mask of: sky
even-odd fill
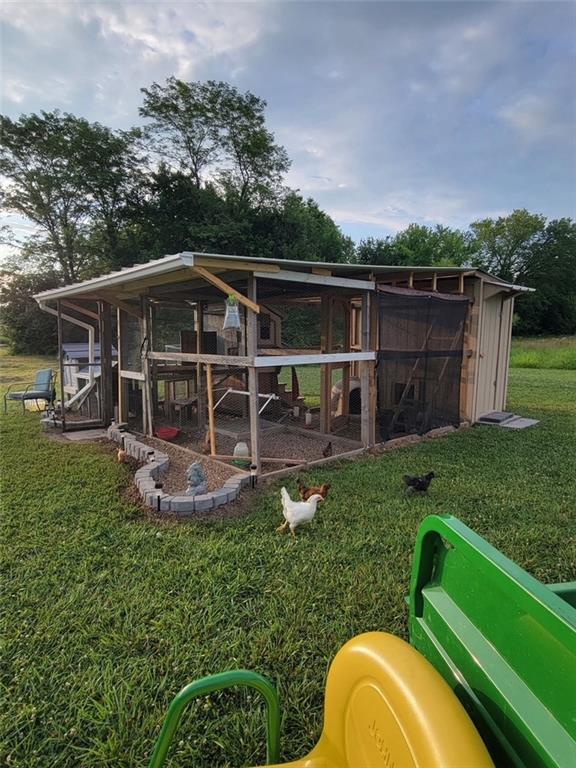
[[[394,234],[412,222],[462,227],[479,218],[500,216],[523,207],[553,219],[576,214],[576,3],[543,1],[512,2],[425,1],[381,2],[143,2],[29,2],[5,0],[0,9],[2,28],[2,112],[10,116],[58,108],[120,129],[139,124],[140,89],[173,75],[186,80],[222,79],[266,99],[268,125],[293,162],[286,183],[314,198],[353,239]]]

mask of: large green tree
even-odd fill
[[[549,221],[539,238],[526,253],[518,277],[519,282],[535,288],[535,292],[518,301],[516,307],[518,317],[517,332],[525,334],[576,334],[576,223],[569,218]]]
[[[167,165],[189,175],[197,188],[208,182],[216,183],[223,194],[229,201],[240,207],[267,204],[281,193],[282,179],[290,164],[285,149],[275,143],[273,134],[266,128],[265,115],[266,102],[249,92],[241,93],[234,87],[224,82],[184,82],[171,76],[163,86],[157,83],[142,90],[145,99],[139,113],[150,121],[145,130],[150,146]]]
[[[546,220],[544,216],[530,213],[524,209],[516,209],[512,214],[495,219],[487,218],[473,222],[470,226],[472,237],[472,246],[474,251],[473,264],[494,275],[508,281],[515,281],[521,273],[528,255],[535,244],[544,232]]]
[[[2,143],[0,150],[0,173],[3,177],[2,201],[5,209],[21,215],[34,225],[34,233],[20,244],[22,257],[47,271],[56,271],[65,282],[72,282],[115,263],[121,219],[129,198],[138,184],[140,160],[135,147],[136,132],[116,132],[96,123],[56,111],[25,115],[14,121],[5,116],[0,116]],[[94,249],[94,237],[98,233],[99,249]]]
[[[469,259],[471,253],[470,238],[466,233],[440,225],[432,227],[413,223],[393,237],[389,236],[381,239],[369,238],[360,242],[357,251],[358,261],[367,264],[428,266],[461,265]]]
[[[41,311],[32,296],[36,293],[59,286],[59,276],[52,274],[15,273],[10,270],[1,270],[0,275],[0,325],[2,333],[7,339],[14,353],[50,354],[57,350],[57,331],[55,318]]]
[[[125,232],[125,239],[136,238],[138,242],[138,252],[142,258],[155,258],[171,252],[187,250],[226,253],[255,257],[343,262],[354,259],[354,246],[350,238],[345,237],[329,216],[321,210],[313,200],[305,200],[297,193],[287,193],[270,206],[252,207],[242,213],[211,184],[198,188],[189,175],[172,171],[163,165],[152,177],[149,197],[140,204],[134,214],[134,220]]]

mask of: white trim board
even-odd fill
[[[272,273],[268,272],[262,272],[255,270],[254,274],[255,278],[276,280],[288,282],[294,282],[331,287],[347,288],[362,291],[367,290],[374,291],[376,287],[374,282],[364,280],[320,275],[309,273],[281,269],[280,271]]]
[[[358,361],[372,361],[376,360],[376,353],[371,350],[366,352],[348,353],[324,353],[309,355],[304,354],[300,355],[276,356],[257,356],[254,360],[254,368],[264,368],[282,366],[292,366],[316,364],[333,364]]]

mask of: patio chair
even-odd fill
[[[42,400],[49,405],[53,404],[55,395],[55,375],[53,369],[43,369],[36,372],[34,382],[21,391],[10,391],[10,386],[4,395],[4,412],[7,413],[7,403],[9,400],[14,401],[21,401],[24,413],[26,406],[26,401],[34,400],[39,411],[38,401]]]

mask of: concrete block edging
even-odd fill
[[[169,468],[169,456],[138,441],[136,437],[116,424],[112,424],[107,431],[108,438],[124,447],[126,453],[139,461],[147,462],[135,472],[134,481],[145,504],[160,513],[168,513],[183,517],[189,517],[195,513],[203,513],[222,506],[235,500],[241,491],[250,481],[245,474],[229,477],[222,487],[208,493],[196,496],[176,495],[167,494],[161,489],[156,489],[156,483]]]

